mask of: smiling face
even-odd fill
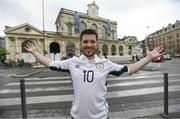
[[[98,49],[98,44],[96,39],[96,35],[94,34],[84,34],[82,37],[80,44],[80,47],[82,51],[84,54],[85,55],[89,58],[87,59],[94,59],[96,53]]]

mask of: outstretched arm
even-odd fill
[[[37,58],[35,59],[38,59],[43,65],[48,66],[49,66],[50,62],[51,64],[51,59],[48,58],[39,53],[37,50],[38,49],[37,46],[36,46],[32,43],[28,42],[26,45],[25,49],[29,52]]]
[[[139,61],[135,63],[129,65],[128,68],[128,74],[130,75],[137,72],[138,71],[151,61],[151,60],[160,56],[162,54],[160,54],[163,50],[164,48],[160,46],[158,47],[157,47],[146,56],[146,57]]]

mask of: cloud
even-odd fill
[[[151,32],[158,30],[164,26],[165,27],[170,23],[174,24],[176,20],[180,19],[180,14],[179,10],[180,2],[179,0],[96,0],[96,2],[99,7],[99,16],[105,18],[111,19],[112,20],[117,21],[118,27],[118,37],[121,38],[129,35],[133,36],[137,36],[138,40],[143,40],[145,36]],[[22,24],[27,22],[31,24],[40,29],[42,29],[42,0],[0,0],[0,35],[4,35],[3,31],[5,25],[14,26]],[[74,10],[80,12],[87,13],[87,4],[93,2],[93,0],[75,0],[77,1],[71,0],[44,0],[45,14],[45,30],[55,31],[55,21],[59,12],[62,7],[67,9]],[[147,25],[149,27],[147,30]]]
[[[179,19],[180,14],[179,16],[177,11],[178,7],[177,3],[171,2],[167,0],[162,1],[160,0],[152,1],[152,2],[148,4],[144,4],[145,2],[141,2],[139,1],[137,2],[137,6],[133,5],[130,5],[122,10],[120,7],[118,11],[117,9],[117,12],[121,12],[117,18],[117,14],[114,10],[111,15],[114,19],[119,18],[117,19],[118,23],[118,29],[119,37],[123,37],[125,35],[132,35],[137,36],[138,40],[143,40],[150,32],[154,32],[159,29],[168,25],[168,23],[173,23],[178,19]],[[122,14],[121,10],[125,12]],[[129,4],[128,1],[126,4]],[[148,30],[147,27],[147,26],[149,26]],[[118,8],[114,8],[112,9],[116,9]],[[147,2],[145,3],[149,2],[145,0]],[[123,4],[124,6],[125,4],[125,3]]]
[[[12,26],[17,25],[28,22],[29,23],[31,23],[35,25],[39,24],[40,22],[39,20],[41,16],[40,16],[39,12],[41,9],[41,5],[40,1],[31,0],[31,2],[27,0],[24,0],[20,2],[18,2],[15,0],[3,0],[0,2],[4,4],[2,5],[1,3],[3,13],[2,11],[1,15],[2,13],[1,19],[2,17],[2,21],[4,24],[2,25],[7,25]],[[37,13],[39,14],[36,14]]]

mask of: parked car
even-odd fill
[[[171,60],[172,59],[172,55],[170,54],[165,54],[164,56],[166,60]]]
[[[157,58],[155,58],[151,61],[154,62],[164,62],[165,60],[165,59],[164,55],[162,55]]]
[[[175,53],[173,57],[178,58],[180,58],[180,53],[176,53],[176,55]]]

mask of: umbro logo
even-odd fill
[[[80,65],[75,65],[76,68],[80,68]]]

